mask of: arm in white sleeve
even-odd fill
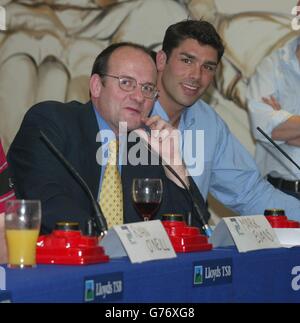
[[[250,115],[253,134],[257,140],[267,143],[268,142],[256,129],[259,125],[268,135],[272,137],[273,130],[278,127],[279,127],[293,117],[291,113],[283,109],[275,111],[271,106],[263,102],[263,98],[273,96],[278,101],[279,94],[278,91],[277,86],[275,69],[277,68],[276,60],[274,56],[272,56],[264,59],[257,69],[255,74],[251,77],[248,88],[247,93],[248,107]],[[273,138],[280,144],[284,143],[291,138],[278,137]]]

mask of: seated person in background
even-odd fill
[[[186,197],[186,193],[175,178],[160,165],[144,165],[132,163],[133,143],[126,137],[123,141],[123,135],[142,126],[147,126],[157,134],[151,136],[151,146],[160,153],[165,160],[175,160],[180,152],[173,139],[171,145],[164,145],[174,134],[172,127],[157,116],[147,118],[157,94],[156,86],[157,76],[156,66],[149,51],[142,46],[130,43],[118,43],[109,46],[99,54],[94,63],[89,84],[91,101],[85,104],[74,101],[67,103],[48,101],[37,104],[28,111],[8,152],[8,158],[12,168],[18,196],[27,199],[38,199],[42,201],[42,220],[41,233],[50,233],[54,228],[56,222],[63,221],[78,222],[82,231],[86,232],[87,223],[94,211],[90,200],[74,178],[49,149],[40,136],[40,129],[44,132],[81,175],[90,188],[95,199],[99,200],[109,225],[140,221],[140,217],[133,206],[131,194],[132,179],[136,177],[162,177],[164,188],[162,203],[157,213],[157,219],[163,213],[177,212],[186,213],[190,211],[192,205]],[[111,157],[114,158],[114,165],[119,160],[118,168],[107,186],[106,170],[111,169],[107,166]],[[172,166],[184,181],[189,184],[188,174],[182,162]],[[121,181],[123,185],[117,185],[113,196],[104,192],[104,188]],[[145,130],[139,129],[137,135],[149,140]],[[116,140],[120,141],[118,159],[116,149]],[[199,191],[198,198],[204,208],[203,199]],[[112,196],[116,200],[110,205],[106,205]],[[125,131],[121,126],[121,121],[126,126]],[[123,163],[124,153],[128,163]]]
[[[187,20],[169,26],[165,34],[161,51],[157,55],[158,83],[159,96],[152,113],[157,114],[177,128],[183,133],[189,130],[192,135],[196,137],[197,131],[202,130],[204,134],[204,153],[203,172],[193,172],[193,165],[186,154],[182,155],[188,170],[205,199],[209,192],[226,206],[241,215],[262,214],[266,208],[280,208],[285,210],[288,217],[300,221],[300,201],[277,190],[262,177],[252,157],[233,135],[224,122],[216,113],[213,108],[200,99],[212,83],[219,63],[224,52],[224,47],[221,39],[213,26],[209,22],[198,20]],[[182,151],[195,144],[184,137]],[[191,148],[196,152],[199,147],[195,146]]]
[[[299,89],[300,83],[300,37],[296,37],[283,47],[275,51],[264,59],[257,68],[255,74],[251,77],[247,93],[249,114],[251,118],[253,135],[257,139],[256,152],[256,159],[263,176],[267,176],[268,181],[279,189],[300,199],[300,170],[295,166],[285,157],[262,135],[257,131],[256,127],[261,127],[287,154],[291,156],[296,163],[300,164],[300,93]]]

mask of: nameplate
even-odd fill
[[[162,259],[175,258],[176,254],[168,236],[160,220],[149,221],[132,223],[114,226],[102,240],[99,244],[104,247],[106,254],[111,258],[115,258],[127,255],[132,263],[139,263],[147,261]]]
[[[274,228],[275,233],[282,247],[286,247],[288,248],[296,246],[300,246],[300,228]]]
[[[239,252],[245,252],[255,250],[281,247],[280,243],[271,225],[263,215],[254,215],[250,216],[242,216],[223,218],[218,224],[214,230],[212,235],[209,240],[213,245],[215,247],[222,247],[236,245]]]

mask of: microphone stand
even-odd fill
[[[178,179],[185,189],[189,196],[195,211],[200,221],[203,232],[209,237],[212,235],[212,230],[209,225],[206,221],[204,216],[203,215],[201,208],[198,203],[195,199],[191,192],[189,188],[176,172],[174,169],[163,160],[159,153],[157,153],[154,151],[158,157],[160,163],[164,166]],[[145,142],[145,141],[142,137],[141,139],[146,147],[150,153],[153,151],[151,146],[150,144]],[[148,135],[150,135],[150,128],[146,126],[144,128]]]
[[[280,147],[259,127],[255,128],[269,141],[270,141],[272,145],[276,147],[286,158],[290,161],[300,170],[300,168],[298,164]]]
[[[106,220],[103,214],[99,204],[95,199],[92,193],[87,184],[76,170],[70,163],[54,145],[51,141],[41,129],[40,132],[42,138],[50,149],[55,155],[59,160],[79,183],[92,202],[93,207],[96,214],[92,213],[92,223],[89,223],[89,235],[97,234],[95,236],[102,236],[106,235],[108,229]]]

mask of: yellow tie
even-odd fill
[[[100,205],[106,219],[109,227],[123,223],[123,199],[122,186],[120,174],[118,170],[117,163],[118,147],[118,143],[116,140],[112,140],[109,144],[109,156],[107,165],[104,173],[100,195]]]

